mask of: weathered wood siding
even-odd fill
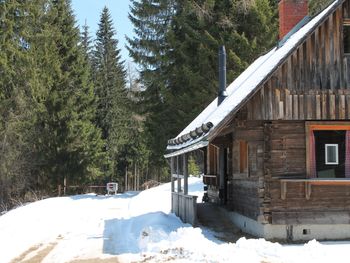
[[[328,90],[291,91],[287,89],[280,89],[266,84],[253,99],[248,102],[246,108],[248,120],[346,120],[350,118],[350,89]]]
[[[284,201],[281,197],[281,180],[273,179],[269,180],[270,198],[271,198],[270,209],[271,216],[270,223],[275,224],[331,224],[335,223],[346,224],[350,224],[350,185],[319,185],[313,186],[309,200],[305,197],[305,182],[295,182],[287,183],[286,188],[286,195]]]
[[[270,178],[277,177],[281,178],[302,177],[306,177],[306,153],[305,130],[305,121],[280,121],[282,122],[275,121],[265,123],[264,127],[265,145],[265,178]]]
[[[218,163],[219,163],[218,156],[218,149],[215,145],[209,144],[206,154],[207,154],[206,160],[207,160],[206,174],[212,176],[217,176],[215,177],[208,177],[204,178],[204,182],[208,187],[208,192],[209,200],[214,203],[219,203],[219,173],[218,168],[219,170]]]
[[[288,58],[272,75],[255,95],[246,103],[247,117],[248,120],[332,120],[338,119],[341,120],[350,118],[350,56],[343,53],[343,17],[349,17],[350,0],[345,2],[343,8],[339,8],[324,21]]]
[[[350,56],[343,52],[343,19],[350,16],[350,0],[346,0],[344,4],[326,19],[288,58],[247,102],[233,118],[217,137],[221,137],[230,132],[232,133],[232,169],[228,177],[228,203],[232,210],[263,223],[284,224],[311,223],[350,223],[350,186],[328,185],[322,185],[313,186],[311,196],[308,200],[305,195],[305,183],[299,182],[288,184],[285,200],[281,198],[281,179],[306,178],[306,147],[305,120],[350,120]],[[241,173],[239,167],[239,144],[241,140],[248,142],[248,169],[247,173]]]
[[[264,178],[263,180],[264,172],[264,129],[263,122],[244,122],[236,121],[233,134],[232,155],[232,165],[231,172],[228,177],[228,192],[227,196],[228,200],[228,205],[232,210],[255,220],[262,214],[261,207],[262,203],[264,200]],[[239,164],[239,141],[246,141],[248,144],[248,171],[245,173],[240,173]]]

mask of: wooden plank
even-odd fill
[[[345,95],[341,94],[340,96],[339,94],[339,119],[345,119],[346,110],[345,101]]]
[[[329,63],[329,48],[328,27],[328,20],[327,20],[319,27],[318,40],[316,48],[317,48],[318,60],[318,73],[317,71],[318,76],[319,88],[322,89],[327,89],[327,80],[329,77],[329,73],[328,69]]]
[[[338,26],[339,34],[338,38],[339,44],[339,56],[340,74],[340,88],[343,89],[345,88],[344,73],[345,73],[344,68],[343,59],[343,36],[342,32],[343,28],[342,24],[343,20],[342,10],[340,9],[337,10],[338,15],[337,18],[339,21],[339,28]]]
[[[276,115],[275,119],[283,119],[283,103],[281,100],[281,96],[280,92],[281,93],[279,89],[277,88],[275,88],[275,104],[276,110],[275,108]],[[282,102],[282,104],[280,103]]]
[[[239,129],[241,130],[239,130],[237,129],[235,133],[235,139],[238,140],[256,141],[263,141],[263,132],[259,130]]]
[[[267,100],[268,106],[268,115],[269,115],[268,119],[271,120],[273,119],[273,101],[274,103],[273,97],[273,93],[272,89],[271,80],[269,80],[267,85],[268,89],[268,102]]]
[[[285,102],[286,111],[285,109],[286,115],[286,119],[291,121],[293,112],[292,108],[293,110],[293,105],[292,96],[290,95],[290,91],[287,89],[285,89],[285,98],[286,104]]]
[[[321,111],[321,95],[317,94],[319,95],[316,95],[316,119],[319,120],[322,118]]]
[[[340,33],[342,29],[341,27],[340,20],[340,12],[341,8],[337,9],[333,16],[333,25],[334,29],[333,32],[334,36],[333,36],[334,56],[334,75],[335,89],[340,89],[341,87],[341,82],[340,75],[341,77],[340,54]]]
[[[252,120],[253,118],[253,102],[254,101],[250,100],[246,103],[247,113],[247,118],[248,120]]]
[[[299,97],[299,116],[300,120],[301,120],[305,119],[304,112],[304,106],[305,108],[304,101],[304,95],[300,94],[302,95],[297,96]]]
[[[286,71],[287,79],[287,87],[285,87],[289,90],[293,90],[294,89],[293,84],[292,71],[293,73],[292,61],[292,57],[290,56],[287,61],[287,73]]]
[[[333,39],[330,39],[331,36],[330,29],[332,26],[332,19],[328,18],[325,23],[325,29],[326,33],[325,46],[326,51],[325,55],[325,61],[322,63],[324,63],[326,67],[326,71],[325,74],[326,74],[324,82],[325,83],[325,87],[324,88],[328,89],[332,89],[334,88],[333,85],[331,78],[332,74],[332,62],[331,57],[333,52],[334,52],[332,43]]]
[[[306,94],[307,112],[307,119],[309,120],[313,119],[313,111],[312,98],[313,96],[309,94],[307,96]]]
[[[256,120],[262,120],[263,118],[261,108],[260,104],[261,105],[262,103],[260,99],[261,99],[261,98],[259,94],[255,95],[254,98],[255,98],[253,104],[254,102],[254,115]]]
[[[287,182],[285,182],[281,181],[281,199],[284,200],[286,199],[287,187]]]
[[[335,15],[331,14],[328,19],[329,23],[328,27],[329,31],[329,38],[327,38],[329,42],[329,59],[330,57],[328,68],[329,66],[329,85],[332,90],[336,89],[335,88],[335,74],[334,65],[335,61],[334,54],[334,36],[333,17]]]
[[[311,39],[313,44],[312,45],[314,49],[312,60],[313,73],[312,74],[313,78],[312,89],[318,89],[320,88],[319,73],[318,66],[319,48],[318,38],[320,28],[316,28],[315,32],[312,34]]]
[[[265,101],[264,91],[264,87],[260,89],[260,97],[261,105],[260,103],[261,108],[259,109],[261,109],[261,113],[262,119],[266,119],[265,109],[264,105]]]
[[[336,118],[336,114],[335,101],[335,96],[334,94],[330,94],[329,97],[329,118],[333,120]]]
[[[294,120],[298,120],[299,116],[299,104],[298,95],[292,95],[293,97],[293,118]]]
[[[306,67],[305,66],[306,62],[306,58],[304,52],[306,49],[306,43],[303,43],[301,47],[299,49],[299,54],[298,58],[299,64],[300,76],[299,85],[299,89],[300,91],[304,91],[305,89],[305,71]]]
[[[321,98],[322,102],[321,101],[322,107],[321,105],[322,109],[322,119],[325,120],[328,118],[327,103],[327,99],[328,97],[326,92],[322,92],[321,94]]]
[[[293,52],[292,57],[292,72],[289,73],[292,74],[293,86],[293,90],[295,91],[301,89],[299,88],[300,80],[300,71],[298,57],[300,56],[298,55],[299,49],[297,49],[297,50]]]
[[[311,37],[307,39],[306,44],[306,60],[307,58],[306,65],[307,65],[305,68],[305,91],[308,89],[312,88],[312,52],[311,41]]]

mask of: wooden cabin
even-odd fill
[[[277,46],[254,62],[232,83],[226,89],[227,96],[217,98],[175,138],[168,141],[166,158],[171,159],[173,203],[173,211],[186,219],[186,207],[191,207],[190,215],[195,210],[194,199],[187,193],[187,157],[191,151],[202,151],[204,156],[204,182],[208,187],[209,201],[227,207],[230,211],[232,221],[245,232],[268,239],[296,240],[323,239],[343,239],[350,238],[350,0],[336,0],[314,18],[308,18],[307,1],[281,0],[279,4],[280,20],[280,40]],[[179,182],[184,177],[184,190]],[[174,180],[178,180],[177,193],[174,184]],[[193,214],[189,221],[194,223]]]

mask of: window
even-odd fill
[[[344,19],[343,28],[343,32],[344,50],[344,54],[346,54],[350,55],[350,19]]]
[[[247,173],[248,171],[248,143],[245,141],[240,141],[239,144],[240,158],[239,167],[240,173]]]
[[[338,144],[325,144],[325,163],[328,165],[335,165],[339,164],[338,148]]]
[[[311,121],[307,121],[305,126],[306,130],[306,158],[307,178],[350,178],[350,121]]]

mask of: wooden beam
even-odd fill
[[[183,154],[183,166],[184,182],[184,195],[188,195],[188,154],[184,153],[186,154]]]
[[[180,173],[180,167],[179,169],[180,162],[179,160],[180,156],[176,156],[177,160],[177,176],[178,174],[177,179],[177,192],[180,193],[181,191],[181,178],[179,177]]]
[[[312,189],[312,185],[317,186],[350,186],[350,179],[284,179],[280,180],[281,197],[282,201],[286,199],[287,191],[287,183],[298,183],[302,182],[305,183],[305,197],[308,201],[311,197]]]
[[[174,180],[174,176],[173,175],[175,171],[175,166],[174,168],[175,162],[174,158],[176,157],[171,157],[171,161],[170,159],[171,165],[171,192],[174,192],[175,190]]]

